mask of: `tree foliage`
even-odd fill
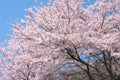
[[[47,5],[48,6],[42,5],[37,7],[27,9],[28,15],[25,16],[25,19],[21,19],[21,21],[13,25],[13,33],[8,41],[6,48],[2,47],[0,49],[3,55],[0,60],[1,68],[1,80],[119,80],[120,78],[120,41],[120,0],[98,0],[93,4],[85,8],[83,7],[84,3],[83,0],[54,0]]]

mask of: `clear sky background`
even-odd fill
[[[46,2],[48,1],[46,0],[0,0],[0,44],[3,43],[3,40],[8,39],[7,34],[10,34],[11,32],[12,26],[9,24],[14,23],[16,23],[14,22],[21,20],[19,19],[24,18],[25,12],[26,14],[25,9],[26,9],[30,7],[32,7],[39,4],[41,2],[47,3]],[[89,4],[92,4],[96,1],[94,0],[88,0],[90,1]],[[84,1],[89,1],[87,0],[86,0]],[[38,1],[36,2],[33,1]]]
[[[25,9],[26,9],[30,7],[32,7],[39,4],[41,2],[45,2],[48,0],[38,0],[40,1],[36,0],[38,2],[34,2],[34,0],[0,0],[0,43],[3,43],[3,40],[8,39],[7,34],[10,34],[11,32],[12,26],[9,24],[14,23],[16,23],[14,22],[21,20],[19,19],[24,18],[25,12],[26,14]]]

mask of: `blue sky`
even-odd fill
[[[7,34],[10,34],[11,32],[12,26],[9,24],[14,23],[16,23],[14,22],[21,20],[19,19],[24,18],[25,12],[26,14],[25,9],[31,7],[32,7],[39,4],[39,3],[42,2],[46,3],[48,1],[46,0],[37,0],[35,1],[40,2],[38,3],[35,3],[34,0],[1,0],[0,3],[0,43],[3,43],[3,40],[8,39]],[[90,1],[89,5],[90,4],[94,3],[95,0],[89,0]],[[84,0],[87,1],[88,1],[88,0]]]
[[[14,23],[16,23],[14,22],[21,20],[19,19],[24,18],[25,12],[26,14],[25,9],[39,4],[39,3],[35,3],[34,0],[1,0],[0,3],[0,43],[2,43],[4,39],[8,39],[7,34],[11,33],[12,26],[9,24]],[[40,1],[36,0],[37,2],[41,1],[42,2],[48,1],[46,0],[38,0]]]

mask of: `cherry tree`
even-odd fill
[[[0,50],[3,55],[0,62],[2,70],[1,71],[1,80],[57,80],[62,79],[62,80],[66,79],[70,80],[73,78],[85,80],[119,80],[120,74],[120,68],[119,70],[120,63],[119,58],[120,60],[120,0],[98,0],[93,4],[87,7],[83,7],[85,4],[83,0],[54,0],[49,2],[47,6],[43,5],[36,7],[27,9],[28,15],[25,16],[25,18],[20,20],[20,21],[13,25],[13,33],[10,37],[10,40],[8,40],[7,47],[1,47]]]

